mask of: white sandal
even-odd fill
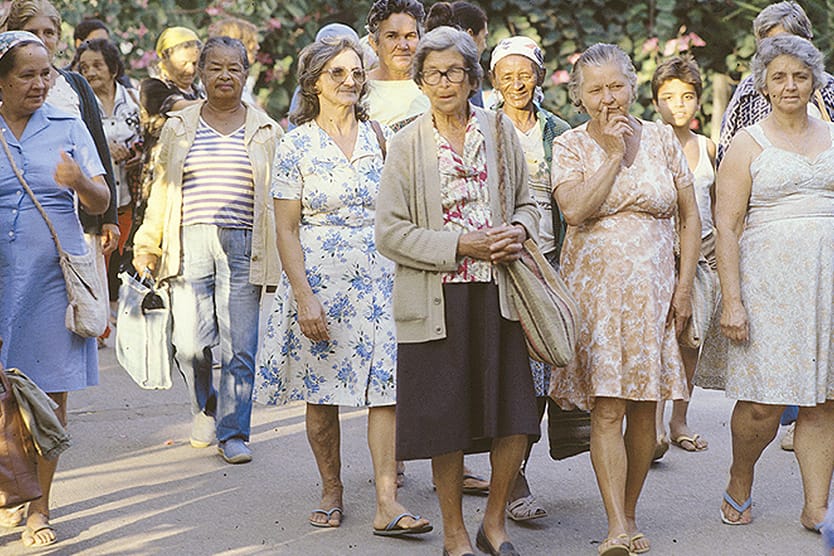
[[[528,496],[520,498],[514,501],[508,502],[505,512],[509,518],[517,522],[527,521],[547,517],[549,512],[539,504],[532,494]]]

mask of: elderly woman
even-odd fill
[[[116,255],[121,255],[131,227],[133,201],[140,199],[141,192],[129,186],[138,184],[137,179],[129,184],[129,175],[137,175],[141,162],[141,137],[138,99],[134,91],[128,89],[121,84],[124,74],[124,64],[117,46],[107,39],[94,39],[80,44],[73,64],[90,84],[97,98],[105,134],[108,141],[116,188],[120,237]],[[119,256],[108,264],[108,274],[111,300],[115,300],[118,289]]]
[[[799,405],[794,444],[805,495],[800,521],[807,529],[819,531],[827,506],[834,465],[834,356],[832,352],[834,267],[834,126],[808,116],[807,105],[823,82],[823,56],[806,39],[785,35],[761,41],[752,65],[755,86],[769,101],[772,111],[766,118],[736,135],[718,172],[716,207],[716,251],[723,303],[720,329],[730,341],[726,348],[726,395],[737,400],[731,422],[733,453],[730,477],[721,509],[722,522],[737,526],[750,523],[754,467],[766,446],[775,438],[784,405]]]
[[[491,79],[499,100],[497,108],[507,115],[514,126],[526,158],[530,191],[541,212],[539,228],[539,248],[554,265],[558,266],[563,230],[563,218],[552,200],[550,171],[553,139],[570,128],[566,122],[539,106],[543,95],[540,87],[544,81],[545,69],[543,52],[533,40],[520,35],[501,40],[493,50],[490,63]],[[531,492],[525,476],[526,467],[535,437],[528,444],[524,462],[520,470],[507,507],[507,515],[518,522],[547,516],[547,512],[536,500]],[[551,370],[548,365],[531,359],[530,363],[536,395],[539,422],[543,417],[549,395]]]
[[[406,511],[396,500],[396,464],[394,460],[396,364],[396,339],[391,307],[393,265],[376,252],[373,235],[373,221],[387,132],[374,122],[368,122],[363,105],[366,78],[359,44],[347,37],[333,37],[312,42],[299,56],[298,81],[303,95],[297,110],[290,115],[297,127],[286,135],[277,151],[272,189],[278,246],[284,273],[276,293],[264,343],[256,393],[259,402],[281,404],[294,400],[306,401],[306,431],[322,481],[321,503],[308,519],[313,527],[339,527],[344,516],[340,447],[339,406],[368,407],[368,442],[374,469],[377,507],[373,523],[374,534],[385,536],[414,535],[431,531],[428,521]]]
[[[0,32],[0,124],[10,153],[0,153],[0,221],[5,236],[0,249],[0,336],[4,340],[0,354],[2,367],[19,367],[58,404],[55,412],[62,423],[66,424],[67,392],[98,384],[98,365],[95,339],[79,337],[66,329],[64,321],[67,296],[56,247],[40,213],[19,182],[8,156],[13,157],[15,166],[25,172],[25,178],[58,233],[63,249],[77,255],[88,251],[75,210],[76,199],[89,214],[101,214],[109,205],[109,193],[103,178],[104,170],[87,129],[80,120],[45,103],[51,81],[51,54],[39,38],[27,31]],[[25,546],[42,546],[56,542],[56,535],[49,523],[50,488],[58,460],[38,456],[38,477],[44,496],[30,503],[22,539]],[[0,510],[0,524],[10,527],[18,526],[24,518],[25,506]]]
[[[155,50],[158,58],[158,77],[148,77],[140,83],[140,99],[147,121],[143,122],[145,135],[144,141],[147,162],[155,155],[153,148],[159,138],[163,126],[169,112],[175,111],[200,102],[205,96],[203,89],[195,82],[201,43],[195,32],[185,27],[168,27],[158,37]]]
[[[578,335],[577,356],[566,368],[553,370],[551,395],[564,408],[576,406],[591,410],[591,457],[608,520],[608,534],[599,547],[600,555],[617,556],[649,551],[649,541],[637,528],[635,509],[655,449],[655,411],[659,400],[688,398],[687,385],[676,337],[691,313],[690,296],[700,243],[700,223],[693,188],[693,178],[682,150],[670,126],[641,121],[628,113],[635,99],[637,76],[628,55],[612,44],[596,44],[587,49],[574,64],[569,84],[570,100],[591,118],[587,123],[554,139],[552,178],[555,198],[569,225],[561,256],[561,269],[567,285],[578,301],[583,319]],[[680,215],[680,277],[675,281],[674,239],[676,206]],[[623,435],[623,420],[628,424]]]
[[[175,358],[189,388],[193,417],[190,441],[195,448],[208,447],[217,436],[219,454],[229,463],[248,463],[253,457],[248,447],[261,286],[277,283],[280,270],[274,244],[273,216],[268,198],[271,163],[282,130],[274,120],[240,100],[249,67],[245,47],[235,39],[221,37],[208,40],[201,53],[198,65],[200,76],[206,87],[207,99],[172,115],[164,126],[154,167],[154,180],[144,221],[135,236],[133,265],[141,272],[153,271],[158,282],[170,282]],[[212,346],[220,344],[220,369],[219,392],[214,389],[212,375]]]
[[[535,400],[524,335],[513,308],[504,264],[516,260],[526,237],[536,238],[540,214],[528,190],[527,165],[512,124],[501,115],[475,108],[468,100],[479,87],[482,75],[474,42],[467,32],[440,26],[422,38],[415,55],[413,78],[431,102],[431,109],[393,137],[383,173],[377,216],[376,235],[380,251],[397,263],[393,299],[399,346],[398,372],[397,457],[404,460],[430,458],[444,522],[444,553],[458,555],[473,551],[463,520],[461,505],[463,452],[491,452],[492,474],[484,518],[476,538],[477,547],[490,554],[516,554],[505,529],[505,507],[527,445],[527,436],[539,434]]]

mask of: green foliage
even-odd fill
[[[772,0],[652,0],[645,2],[618,0],[532,0],[525,2],[502,0],[481,0],[480,4],[489,15],[490,45],[509,35],[522,34],[537,40],[545,50],[550,79],[545,82],[545,105],[574,123],[582,118],[569,103],[565,83],[574,55],[595,42],[611,42],[619,45],[633,58],[639,76],[640,94],[633,112],[644,117],[653,118],[649,81],[658,62],[666,56],[683,51],[689,51],[701,65],[705,80],[704,110],[708,126],[712,75],[725,72],[736,80],[746,71],[755,48],[751,30],[752,20]],[[253,70],[258,74],[257,92],[272,114],[280,117],[286,113],[294,85],[295,61],[299,50],[313,39],[317,30],[324,24],[337,21],[351,25],[362,33],[370,1],[322,0],[217,0],[207,3],[197,0],[135,0],[131,2],[92,0],[84,3],[61,0],[55,2],[70,27],[85,15],[98,14],[115,31],[134,77],[144,77],[147,64],[153,60],[153,46],[159,32],[169,25],[191,26],[203,37],[210,22],[226,14],[235,15],[253,22],[260,27],[262,36],[260,61]],[[813,0],[802,3],[814,25],[816,44],[828,55],[834,46],[834,0]]]

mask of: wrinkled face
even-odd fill
[[[48,16],[38,15],[29,19],[23,27],[23,30],[30,32],[39,37],[46,47],[51,57],[55,55],[60,37],[59,29],[56,28],[53,22]]]
[[[421,72],[422,80],[421,90],[429,99],[433,111],[443,114],[455,114],[466,110],[469,96],[472,90],[464,58],[456,48],[451,48],[441,51],[430,51],[425,58]],[[450,79],[449,75],[458,75],[463,72],[462,80],[454,84],[455,79]],[[428,83],[439,77],[439,81],[435,84]]]
[[[166,71],[173,82],[181,89],[185,90],[190,88],[196,76],[198,57],[199,59],[199,48],[196,46],[188,46],[174,47],[163,63]]]
[[[592,119],[599,119],[605,107],[610,115],[619,114],[627,115],[631,101],[631,89],[627,77],[618,65],[611,63],[600,66],[587,66],[582,69],[582,78],[580,92],[580,100],[585,110]]]
[[[108,67],[101,52],[99,52],[88,49],[82,53],[79,59],[78,66],[79,73],[86,79],[93,89],[97,93],[108,89],[115,80],[115,76]]]
[[[688,128],[700,106],[695,87],[678,79],[672,79],[664,82],[658,89],[655,107],[665,123],[677,128]]]
[[[203,69],[200,75],[209,101],[224,98],[240,100],[247,75],[240,53],[237,49],[226,47],[214,47],[208,52]]]
[[[521,55],[514,54],[505,57],[498,61],[493,71],[493,85],[501,94],[506,104],[517,110],[532,110],[535,90],[538,83],[538,73],[535,65],[531,59]]]
[[[813,91],[813,75],[811,69],[798,59],[789,55],[779,55],[767,66],[765,86],[762,92],[768,97],[774,110],[778,109],[790,112],[798,109],[805,110]]]
[[[389,72],[407,76],[410,71],[411,64],[419,39],[417,23],[413,17],[405,13],[395,13],[381,23],[379,27],[379,39],[377,44],[372,33],[369,38],[369,42],[379,58],[379,64]]]
[[[326,63],[321,74],[316,82],[316,87],[319,102],[321,108],[353,106],[358,102],[365,79],[362,62],[357,54],[351,49],[345,49]]]
[[[0,78],[0,92],[3,98],[3,106],[16,113],[27,115],[32,113],[43,105],[49,90],[51,66],[50,55],[44,47],[36,44],[30,44],[17,47],[15,65],[5,77]]]

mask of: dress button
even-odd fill
[[[251,261],[256,262],[260,259],[259,258],[258,255],[252,255],[251,257]]]
[[[433,300],[433,303],[436,305],[440,305],[441,301],[441,299],[437,297],[436,296]]]
[[[14,232],[12,231],[11,230],[8,234],[10,238],[13,238],[14,236]]]
[[[15,215],[19,212],[18,211],[17,209],[13,209],[12,212],[13,215]]]
[[[442,332],[442,328],[439,326],[438,325],[435,329],[435,332],[439,334]]]

